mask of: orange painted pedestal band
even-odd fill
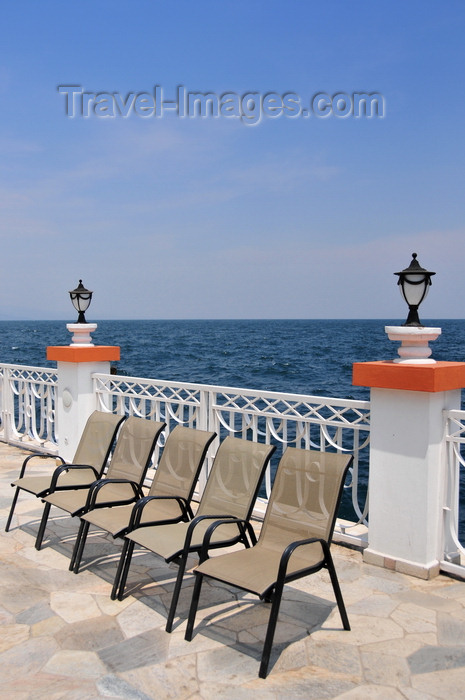
[[[76,363],[84,362],[117,361],[120,359],[120,346],[92,346],[88,347],[70,346],[49,346],[47,349],[47,360]]]
[[[415,365],[411,364],[395,363],[391,361],[353,363],[353,385],[380,388],[428,392],[432,393],[457,389],[465,387],[465,363],[455,362],[437,362],[433,364]]]

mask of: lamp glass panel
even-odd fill
[[[78,310],[83,311],[87,310],[90,304],[91,298],[91,294],[80,294],[78,301],[79,305]]]
[[[76,310],[79,311],[80,311],[79,304],[79,299],[77,294],[74,294],[70,293],[70,297],[73,305]]]
[[[406,275],[404,279],[404,284],[402,285],[403,291],[403,296],[409,305],[419,305],[426,296],[428,289],[428,279],[425,275],[417,274],[410,275]]]

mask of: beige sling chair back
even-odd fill
[[[210,474],[195,517],[189,522],[181,522],[169,525],[153,526],[144,527],[142,523],[134,525],[134,529],[127,534],[112,594],[122,600],[133,551],[136,544],[146,548],[162,557],[168,562],[175,561],[179,565],[177,577],[165,630],[171,631],[184,575],[188,554],[199,552],[202,546],[204,535],[210,523],[224,517],[232,522],[224,522],[215,532],[209,544],[210,548],[226,547],[241,542],[246,548],[250,546],[246,530],[243,524],[250,518],[264,471],[276,447],[229,436],[219,445]]]
[[[61,456],[42,453],[32,454],[25,458],[21,468],[19,478],[11,484],[15,489],[14,495],[5,530],[9,530],[20,490],[24,490],[40,498],[55,490],[83,488],[87,487],[102,475],[108,459],[118,428],[125,418],[114,414],[95,410],[89,417],[82,433],[74,458],[69,465]],[[53,469],[49,469],[49,473],[42,476],[29,474],[34,465],[33,460],[54,460]],[[62,463],[57,467],[56,460]]]
[[[143,523],[152,525],[178,522],[182,520],[187,521],[193,517],[191,502],[197,480],[209,447],[217,433],[177,425],[167,438],[148,495],[139,500],[136,504],[114,505],[110,507],[96,503],[97,490],[89,501],[86,512],[81,515],[81,523],[69,569],[78,574],[89,528],[91,524],[109,533],[115,538],[121,538],[133,523],[139,511],[143,513]]]
[[[104,503],[110,505],[116,502],[121,503],[131,503],[139,499],[143,494],[141,487],[151,460],[152,454],[159,436],[166,424],[138,417],[131,416],[122,424],[110,462],[108,469],[103,478],[97,480],[88,488],[54,491],[42,499],[45,504],[41,522],[36,541],[36,549],[40,549],[45,531],[51,506],[59,508],[67,512],[72,516],[81,515],[92,498],[98,503]]]
[[[350,630],[349,623],[330,551],[330,545],[338,508],[347,471],[353,459],[351,455],[329,453],[293,448],[287,448],[279,464],[258,542],[252,548],[229,553],[207,560],[209,538],[214,536],[214,529],[219,523],[211,525],[200,554],[201,563],[195,571],[196,578],[185,638],[191,641],[202,582],[205,576],[255,594],[261,599],[272,603],[259,674],[262,679],[266,677],[284,584],[326,568],[329,573],[344,629]]]

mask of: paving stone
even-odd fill
[[[94,679],[85,679],[81,677],[58,676],[41,672],[30,678],[19,677],[8,684],[8,693],[4,696],[10,700],[100,700],[101,697],[96,689]],[[0,685],[0,697],[3,690]]]
[[[449,669],[465,667],[465,646],[428,646],[420,649],[410,655],[407,659],[407,661],[413,674],[417,674],[428,673],[432,671],[441,671]]]
[[[439,614],[438,617],[437,624],[438,642],[443,645],[465,645],[465,620],[455,619],[453,615],[447,615]]]
[[[7,650],[0,654],[1,680],[3,684],[10,680],[14,680],[19,676],[24,678],[28,676],[32,676],[39,672],[50,658],[58,651],[58,645],[54,640],[49,638],[43,638],[39,639],[30,639]]]
[[[32,625],[30,631],[31,637],[42,637],[46,636],[50,637],[54,637],[59,630],[66,626],[66,622],[59,616],[53,615],[53,616],[40,621]]]
[[[260,698],[261,688],[266,687],[267,691],[274,693],[277,700],[323,700],[335,698],[357,687],[353,681],[345,676],[327,672],[307,666],[298,670],[294,670],[283,673],[275,673],[273,668],[265,680],[257,678],[254,684],[248,683],[252,693],[255,690]]]
[[[104,595],[94,595],[94,599],[100,610],[103,615],[116,616],[125,610],[129,606],[133,604],[134,600],[130,597],[126,598],[122,601],[116,600],[111,600],[109,594]]]
[[[403,637],[403,631],[401,627],[393,621],[389,619],[379,618],[372,618],[368,616],[356,615],[352,615],[350,619],[351,627],[351,631],[347,631],[343,629],[339,618],[335,615],[326,622],[321,630],[315,631],[312,636],[316,639],[321,640],[325,640],[334,643],[342,643],[357,646],[364,646],[382,641],[386,642]]]
[[[450,669],[442,671],[413,675],[411,679],[411,684],[413,688],[421,692],[427,693],[433,696],[433,698],[441,700],[463,700],[464,696],[465,680],[465,669]]]
[[[199,631],[194,630],[194,635],[191,641],[187,642],[184,638],[185,630],[185,625],[173,630],[169,637],[169,658],[174,659],[178,657],[185,656],[194,655],[200,652],[207,651],[223,647],[226,644],[235,644],[238,635],[230,630],[220,626],[213,626],[206,628],[202,627]],[[245,640],[245,644],[257,642],[256,637],[252,636],[250,641]]]
[[[329,672],[342,673],[351,676],[359,682],[362,677],[362,669],[359,650],[355,647],[342,643],[337,643],[333,641],[322,640],[311,637],[305,643],[307,654],[307,661],[309,665],[322,668]]]
[[[365,577],[360,582],[363,587],[371,589],[373,591],[391,594],[399,593],[408,590],[408,585],[402,579],[402,575],[396,572],[388,572],[391,574],[387,577],[379,572],[377,575],[372,574]],[[371,570],[379,568],[377,567],[371,567]]]
[[[382,593],[377,593],[364,598],[354,604],[347,606],[347,612],[350,620],[351,614],[368,615],[378,617],[388,617],[398,605],[399,603],[390,596]]]
[[[460,611],[462,607],[459,602],[458,602],[453,599],[443,597],[426,592],[414,590],[403,591],[393,597],[404,603],[411,603],[426,608],[437,611],[454,613]]]
[[[154,666],[150,666],[140,669],[124,672],[124,678],[131,686],[136,688],[147,696],[156,700],[186,700],[199,691],[199,684],[197,680],[195,657],[184,659],[182,664],[177,661],[167,660]]]
[[[16,586],[11,585],[7,586],[0,586],[0,604],[8,611],[16,615],[27,610],[32,606],[36,604],[46,604],[48,597],[47,593],[43,591],[40,587],[35,587],[23,585],[20,583]]]
[[[63,649],[85,649],[90,651],[94,651],[112,646],[124,640],[122,631],[115,618],[107,616],[100,616],[89,620],[81,621],[66,625],[59,630],[55,635],[55,639]]]
[[[255,658],[243,653],[232,647],[226,646],[205,652],[202,652],[197,655],[197,673],[199,682],[218,683],[219,686],[224,685],[239,685],[243,682],[251,679],[258,675],[258,662],[259,654],[257,653]]]
[[[27,624],[31,625],[53,616],[54,614],[48,602],[46,603],[40,603],[18,614],[16,618],[17,623],[23,624]]]
[[[402,604],[392,613],[391,618],[398,624],[408,633],[418,633],[422,634],[435,631],[437,617],[435,611],[418,605],[410,604]]]
[[[135,601],[130,605],[125,607],[116,617],[118,623],[125,637],[131,637],[152,629],[163,628],[166,624],[166,617],[154,611],[150,607],[139,601]]]
[[[16,624],[11,625],[6,625],[2,626],[2,634],[0,638],[0,653],[29,639],[30,635],[30,628],[28,625]]]
[[[403,637],[396,639],[391,639],[387,645],[385,641],[358,646],[360,651],[369,651],[375,653],[388,653],[395,656],[406,658],[411,654],[428,644],[432,646],[437,645],[437,639],[436,635],[432,633],[422,635],[418,634],[407,634]]]
[[[11,624],[15,623],[16,617],[12,613],[6,610],[2,607],[0,607],[0,625]]]
[[[410,687],[403,687],[403,686],[398,689],[404,695],[407,700],[435,700],[434,696],[424,692],[425,691],[419,691]]]
[[[96,618],[100,615],[99,609],[91,595],[80,593],[75,593],[71,591],[58,591],[51,593],[50,601],[51,607],[55,613],[63,618],[66,622],[71,623],[86,619]]]
[[[361,651],[361,661],[365,680],[369,683],[378,685],[398,687],[400,685],[407,685],[409,682],[410,674],[409,667],[405,659],[386,653],[374,653]]]
[[[272,653],[276,659],[276,654],[278,654],[277,658],[273,666],[273,672],[284,672],[301,668],[308,665],[305,640],[301,640],[296,642],[284,645],[276,644],[273,645]],[[260,652],[263,647],[263,639],[260,648]]]
[[[364,685],[356,688],[337,696],[338,700],[405,700],[405,696],[397,689],[387,686],[372,685],[364,684]]]
[[[169,643],[166,632],[159,630],[154,630],[130,638],[115,645],[99,651],[99,657],[110,671],[121,673],[128,670],[137,669],[165,661],[167,656]]]
[[[97,681],[97,688],[103,697],[123,698],[126,700],[151,700],[154,695],[148,695],[131,686],[128,682],[114,675],[109,675],[103,677]]]
[[[59,650],[45,665],[43,671],[54,674],[74,677],[78,673],[80,677],[87,678],[99,678],[105,671],[104,664],[101,662],[96,653],[88,651],[76,650]]]

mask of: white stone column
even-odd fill
[[[354,363],[352,383],[371,387],[371,416],[368,547],[364,552],[364,561],[426,579],[438,575],[443,543],[443,511],[446,465],[443,410],[460,408],[461,387],[465,385],[465,363],[438,362],[434,364],[412,365],[389,362]]]
[[[92,373],[110,373],[110,361],[120,360],[120,348],[116,346],[101,346],[83,347],[73,346],[51,346],[47,348],[47,360],[57,360],[58,382],[58,393],[56,401],[56,420],[59,454],[68,461],[73,459],[80,438],[86,422],[90,414],[98,408],[96,397],[93,391]]]

